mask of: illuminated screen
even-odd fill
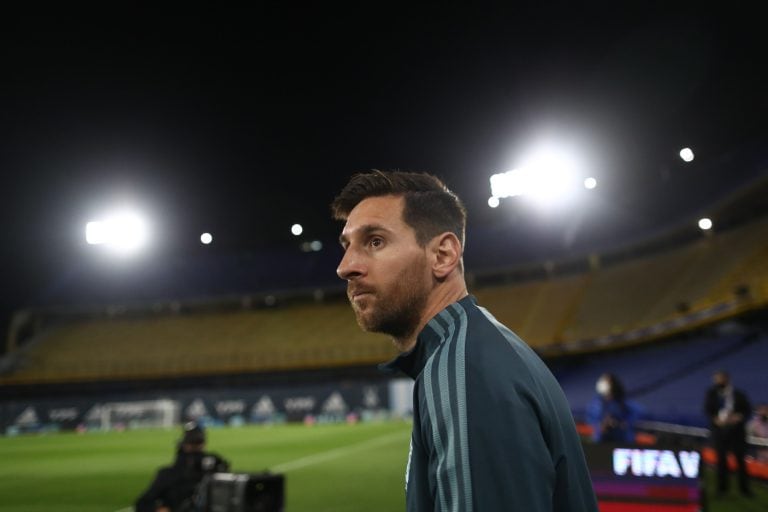
[[[584,449],[599,507],[600,512],[697,512],[701,510],[703,492],[699,481],[700,453],[696,450],[659,446],[643,447],[609,444],[584,444]]]

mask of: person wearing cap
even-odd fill
[[[194,422],[185,424],[182,438],[178,444],[175,461],[171,466],[160,468],[151,484],[147,489],[137,500],[135,506],[135,512],[179,512],[192,509],[192,501],[196,490],[205,475],[210,473],[228,471],[229,463],[224,459],[213,453],[205,452],[206,437],[203,428]]]

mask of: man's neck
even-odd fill
[[[393,338],[393,342],[396,348],[402,353],[408,352],[414,348],[419,334],[430,320],[449,305],[462,299],[468,295],[467,287],[463,279],[451,283],[444,283],[436,288],[431,295],[417,325],[411,334],[400,338]]]

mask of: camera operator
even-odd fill
[[[135,505],[135,512],[180,512],[194,510],[193,498],[199,484],[207,474],[228,471],[229,463],[224,459],[215,454],[205,452],[205,433],[202,427],[193,422],[185,424],[183,438],[180,440],[173,465],[159,469],[155,478],[149,487],[138,499]]]

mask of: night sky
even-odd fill
[[[83,233],[85,222],[109,206],[126,201],[143,208],[154,224],[153,259],[208,252],[226,254],[299,245],[289,230],[294,221],[303,224],[306,238],[332,243],[341,227],[329,218],[328,204],[352,173],[373,168],[430,171],[440,176],[466,201],[470,215],[470,244],[473,226],[520,240],[521,247],[555,220],[539,224],[511,203],[490,210],[488,176],[511,169],[517,154],[543,133],[587,149],[590,171],[600,181],[594,203],[601,206],[581,229],[597,237],[634,236],[686,218],[762,171],[755,166],[729,165],[741,151],[764,147],[768,84],[765,71],[766,39],[759,14],[742,9],[661,11],[570,6],[471,8],[457,2],[427,7],[380,2],[346,9],[288,7],[140,9],[128,3],[111,3],[103,11],[6,13],[0,22],[2,70],[0,85],[0,166],[3,192],[2,219],[3,311],[36,303],[39,291],[75,262],[90,261]],[[694,148],[697,160],[686,166],[676,154],[683,145]],[[198,241],[203,230],[213,232],[214,244],[204,248]]]

